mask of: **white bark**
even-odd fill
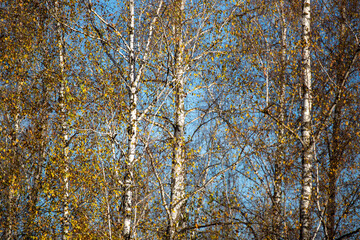
[[[133,184],[133,166],[135,159],[135,154],[137,142],[137,101],[138,97],[137,94],[138,84],[139,78],[135,78],[135,67],[134,40],[135,17],[134,8],[134,0],[130,0],[129,3],[130,18],[129,29],[129,55],[128,60],[130,67],[130,86],[129,90],[130,104],[130,111],[128,131],[128,147],[127,158],[125,164],[124,190],[123,205],[124,216],[123,229],[123,239],[132,239],[132,234],[131,230],[132,228],[133,192],[132,188]]]
[[[313,149],[313,145],[311,137],[311,119],[312,97],[311,69],[310,52],[310,4],[310,0],[303,0],[302,23],[302,42],[303,46],[302,51],[302,72],[303,90],[302,123],[302,140],[303,144],[302,161],[301,195],[300,206],[300,240],[306,240],[310,239],[310,212],[309,212],[311,200],[312,188],[312,175]]]
[[[137,213],[134,213],[133,203],[134,191],[133,193],[134,179],[133,180],[134,173],[133,167],[134,167],[136,148],[137,147],[138,123],[145,115],[156,103],[165,92],[165,90],[160,90],[159,93],[143,112],[139,116],[137,107],[138,101],[138,95],[140,80],[143,72],[145,68],[145,64],[151,52],[151,46],[154,28],[159,14],[162,7],[163,1],[160,1],[156,12],[156,14],[149,27],[149,34],[143,54],[143,58],[139,61],[136,60],[135,51],[135,0],[129,0],[127,3],[129,14],[129,19],[127,31],[129,37],[128,41],[125,40],[125,36],[111,24],[102,17],[89,5],[89,11],[93,13],[100,21],[119,36],[125,45],[122,49],[127,55],[118,52],[127,62],[129,66],[129,75],[125,84],[128,88],[129,100],[129,107],[130,111],[127,123],[127,150],[124,169],[125,171],[124,180],[123,184],[119,179],[119,183],[123,186],[122,206],[121,207],[123,215],[122,230],[121,238],[130,239],[134,238],[134,233],[135,223],[134,217]],[[120,66],[119,62],[117,62],[116,57],[110,54],[107,47],[107,41],[103,37],[100,30],[94,24],[93,27],[94,27],[103,46],[106,54],[115,65],[116,66]],[[118,169],[115,169],[117,177],[119,176]],[[113,151],[115,150],[115,146],[113,144]],[[114,160],[115,158],[115,153],[113,152]],[[141,48],[140,44],[138,47]]]
[[[60,113],[61,134],[62,142],[62,163],[64,164],[63,181],[64,187],[63,191],[64,191],[63,207],[62,212],[63,216],[62,223],[62,239],[69,239],[70,223],[69,200],[69,151],[68,142],[69,140],[66,115],[67,115],[65,93],[66,89],[65,68],[65,55],[64,38],[61,23],[59,22],[60,16],[59,2],[57,0],[55,3],[55,13],[58,21],[57,22],[58,47],[59,55],[60,81],[59,96],[58,105],[59,103]]]
[[[63,239],[68,239],[69,237],[70,222],[69,201],[69,155],[68,157],[69,149],[68,145],[69,137],[67,131],[66,115],[65,96],[65,82],[64,77],[61,82],[60,91],[60,108],[61,114],[62,142],[62,147],[64,166],[64,179],[63,177],[64,185],[64,189],[63,212]],[[63,73],[64,66],[64,62],[63,53],[64,55],[63,43],[59,43],[61,44],[60,53],[60,67]],[[62,42],[63,40],[59,41]]]
[[[278,153],[275,160],[274,183],[274,201],[273,205],[274,221],[274,239],[281,239],[282,230],[281,221],[281,206],[282,186],[283,168],[283,164],[285,161],[284,147],[285,143],[285,128],[281,125],[279,126],[278,143]],[[284,12],[284,2],[280,1],[281,29],[281,46],[280,87],[280,114],[279,118],[282,123],[285,123],[285,93],[286,71],[286,48],[287,30],[285,17]]]
[[[184,102],[185,98],[184,85],[185,80],[184,78],[183,43],[181,31],[182,31],[183,13],[185,4],[185,0],[179,0],[174,3],[175,11],[174,23],[175,45],[175,71],[174,75],[175,91],[174,90],[175,98],[175,113],[173,159],[172,163],[171,188],[170,216],[168,230],[168,239],[177,239],[177,231],[181,230],[184,214],[185,192],[185,173],[184,169],[185,157],[185,143],[184,138],[185,116]]]

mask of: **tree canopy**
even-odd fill
[[[305,0],[299,1],[279,0],[22,0],[3,0],[0,6],[0,239],[17,239],[258,239],[327,239],[359,239],[360,232],[360,0]]]

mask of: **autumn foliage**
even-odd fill
[[[2,0],[0,7],[0,239],[253,239],[302,239],[360,239],[360,2],[356,0],[303,1],[277,0],[123,0]]]

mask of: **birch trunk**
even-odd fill
[[[36,167],[34,175],[33,174],[34,181],[33,185],[30,190],[28,204],[27,203],[27,208],[29,212],[29,214],[24,231],[26,238],[34,238],[32,231],[33,226],[35,218],[36,218],[38,209],[37,205],[39,200],[39,193],[41,190],[41,176],[43,169],[43,162],[44,164],[46,158],[45,143],[46,136],[45,135],[46,124],[44,123],[42,126],[42,131],[41,135],[42,137],[39,152],[39,159],[37,164]]]
[[[333,122],[334,120],[333,126],[331,150],[330,162],[329,171],[329,190],[327,212],[326,214],[327,218],[327,231],[329,240],[334,240],[336,232],[335,231],[335,225],[336,203],[336,197],[337,193],[336,188],[336,184],[338,176],[339,160],[341,156],[340,141],[340,137],[341,111],[341,106],[337,104],[335,108]]]
[[[310,16],[311,12],[310,5],[310,0],[303,0],[302,19],[302,80],[303,88],[302,99],[303,103],[302,108],[302,141],[303,145],[302,156],[302,165],[301,188],[300,211],[300,240],[306,240],[310,239],[310,212],[309,212],[311,200],[312,188],[312,173],[313,151],[313,145],[311,137],[311,119],[312,97],[311,67],[310,44]]]
[[[185,154],[184,129],[185,125],[185,115],[184,102],[185,98],[184,85],[184,72],[183,51],[182,28],[185,0],[179,0],[174,3],[175,9],[174,27],[175,39],[175,71],[174,76],[175,92],[174,90],[175,98],[175,110],[174,139],[173,154],[171,180],[172,179],[171,188],[170,216],[168,230],[168,239],[178,239],[177,233],[182,228],[184,215],[185,191],[185,172],[184,170]]]
[[[14,206],[13,208],[14,202],[14,196],[15,190],[13,186],[14,186],[14,178],[13,175],[10,184],[7,202],[7,211],[6,221],[5,238],[6,240],[10,240],[13,239],[13,230],[14,212]]]
[[[132,185],[133,187],[133,166],[135,159],[135,154],[137,141],[137,98],[138,78],[135,77],[135,65],[134,42],[135,14],[134,10],[135,6],[134,4],[134,0],[130,0],[129,3],[130,18],[129,29],[129,48],[130,48],[128,61],[130,66],[130,86],[129,90],[130,106],[130,111],[128,131],[128,145],[127,158],[125,164],[124,188],[123,205],[124,220],[123,225],[123,239],[133,239],[132,230],[133,192]]]
[[[29,213],[28,218],[26,224],[24,228],[25,238],[30,238],[34,237],[32,231],[34,220],[38,214],[38,209],[37,205],[39,200],[39,194],[41,191],[41,175],[43,171],[43,165],[46,160],[46,152],[47,130],[47,119],[48,109],[47,105],[48,99],[48,89],[45,83],[43,81],[43,98],[41,107],[45,107],[45,109],[41,109],[40,118],[40,124],[38,131],[39,131],[40,139],[39,138],[40,143],[37,143],[38,155],[38,161],[35,166],[35,169],[33,175],[33,186],[29,186],[29,198],[27,206]]]
[[[340,159],[342,158],[341,139],[341,123],[343,103],[343,97],[342,93],[339,97],[339,100],[336,104],[334,111],[333,119],[332,136],[331,146],[330,161],[328,173],[329,177],[329,182],[328,205],[326,209],[328,239],[331,240],[335,239],[336,232],[335,231],[335,217],[337,209],[336,203],[337,187],[336,183],[339,175]],[[345,1],[341,1],[340,6],[340,11],[342,18],[340,27],[339,46],[339,55],[337,61],[337,74],[336,81],[337,87],[341,86],[345,79],[343,79],[344,73],[343,69],[344,63],[344,49],[346,46],[345,28],[346,10],[346,5]]]
[[[65,68],[65,55],[64,38],[62,28],[60,21],[60,15],[59,2],[55,0],[55,13],[58,21],[57,22],[58,47],[59,55],[60,82],[59,93],[59,97],[58,101],[60,113],[61,136],[62,154],[62,161],[64,169],[63,176],[63,187],[64,195],[62,211],[63,218],[62,219],[62,239],[64,240],[69,239],[70,222],[69,201],[69,150],[68,143],[69,139],[66,118],[67,113],[65,93],[66,89]]]
[[[19,144],[20,118],[20,96],[22,89],[22,83],[21,81],[17,83],[16,92],[16,109],[14,117],[14,129],[12,133],[11,139],[11,143],[14,149],[13,152],[13,156],[10,162],[10,185],[8,191],[6,211],[7,210],[6,220],[5,239],[10,240],[14,238],[15,219],[16,211],[14,202],[17,200],[15,195],[16,191],[16,181],[17,171],[15,170],[19,165]]]
[[[112,240],[112,230],[111,225],[112,227],[111,218],[111,212],[109,200],[109,191],[108,184],[106,178],[105,168],[102,160],[100,160],[100,161],[102,172],[104,184],[104,190],[106,205],[107,215],[108,229],[109,239]]]
[[[59,55],[61,74],[61,79],[59,95],[59,103],[61,116],[62,148],[62,156],[64,164],[64,175],[63,179],[64,189],[63,212],[63,233],[62,239],[69,239],[70,220],[69,205],[69,155],[69,150],[68,143],[69,139],[67,127],[66,118],[67,112],[65,104],[65,89],[66,85],[63,73],[64,73],[64,47],[63,38],[62,36],[59,42]]]
[[[273,204],[274,222],[274,239],[281,239],[282,230],[281,221],[281,206],[282,186],[283,168],[283,164],[285,161],[284,147],[285,141],[285,132],[284,128],[281,124],[279,127],[278,142],[278,153],[275,159],[274,174],[274,200]],[[280,2],[281,26],[281,67],[280,78],[280,120],[283,124],[285,121],[285,99],[286,63],[286,37],[287,31],[284,13],[284,2],[282,1]]]

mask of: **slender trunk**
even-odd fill
[[[279,126],[278,143],[278,153],[275,159],[274,180],[274,200],[273,204],[274,220],[274,239],[281,239],[282,230],[281,221],[281,207],[282,185],[283,169],[283,165],[285,161],[284,147],[285,141],[285,131],[282,125]],[[281,20],[281,53],[280,92],[280,120],[283,124],[285,121],[285,99],[286,65],[286,32],[287,32],[284,13],[284,2],[282,1],[280,2]]]
[[[7,212],[6,219],[5,240],[9,240],[14,238],[14,233],[16,209],[15,207],[16,195],[15,197],[16,189],[16,181],[18,173],[19,161],[19,144],[18,146],[19,141],[20,121],[19,117],[20,115],[20,96],[22,89],[22,82],[21,81],[17,83],[16,92],[16,108],[14,118],[14,129],[12,133],[11,139],[12,139],[11,143],[13,147],[13,152],[12,156],[10,160],[9,168],[10,176],[9,186],[7,200]]]
[[[65,70],[65,55],[64,38],[61,23],[57,20],[57,31],[58,39],[59,59],[60,78],[59,99],[58,101],[60,113],[60,118],[62,146],[62,161],[64,169],[63,176],[63,189],[64,193],[63,198],[63,205],[62,212],[63,216],[62,223],[62,239],[69,239],[70,222],[69,201],[69,150],[68,143],[69,139],[67,126],[67,122],[66,115],[67,117],[66,100],[65,93],[66,89]],[[57,0],[55,3],[55,13],[57,18],[60,19],[60,14],[59,3]]]
[[[28,201],[27,208],[29,212],[27,222],[24,231],[26,238],[30,238],[34,236],[33,229],[34,220],[37,215],[37,204],[39,200],[39,194],[41,186],[41,176],[43,169],[43,164],[46,158],[46,139],[47,121],[46,117],[47,113],[46,110],[42,110],[40,121],[41,121],[39,130],[40,142],[38,145],[38,160],[35,166],[33,177],[33,184],[29,190],[29,197]],[[44,102],[48,100],[46,97],[47,93],[45,89],[44,98]]]
[[[7,211],[6,223],[5,238],[6,240],[10,240],[13,239],[13,229],[14,213],[13,204],[14,206],[13,200],[14,202],[14,193],[15,191],[13,185],[14,187],[14,177],[12,177],[9,189],[8,197],[7,202]]]
[[[46,156],[45,148],[43,139],[42,141],[39,152],[39,158],[35,171],[33,175],[33,184],[31,187],[29,195],[28,204],[27,203],[28,216],[24,232],[26,237],[29,238],[34,237],[33,228],[34,221],[36,217],[37,213],[37,205],[39,198],[40,197],[38,197],[41,185],[41,175],[43,162],[45,161],[45,154]]]
[[[340,148],[341,142],[340,136],[341,132],[341,129],[342,105],[340,102],[342,98],[340,95],[340,100],[336,105],[334,111],[332,131],[332,139],[330,149],[330,154],[328,174],[329,179],[328,196],[328,202],[326,210],[328,239],[331,240],[335,239],[335,223],[336,207],[337,183],[339,166],[342,155],[342,149]],[[340,82],[338,78],[338,84]]]
[[[106,205],[106,210],[108,229],[109,239],[112,240],[112,230],[111,225],[112,227],[111,218],[111,211],[109,199],[109,195],[108,184],[106,178],[105,168],[102,160],[100,160],[104,184],[104,190]]]
[[[184,136],[185,118],[184,99],[185,101],[184,82],[184,72],[183,53],[182,28],[185,0],[180,0],[175,2],[174,6],[175,8],[174,28],[175,38],[175,71],[174,75],[175,91],[174,90],[175,98],[175,110],[174,139],[173,154],[171,180],[172,180],[171,187],[170,220],[169,218],[168,235],[168,239],[178,239],[177,232],[183,227],[185,200],[185,173],[184,169],[185,157],[185,147]]]
[[[123,225],[123,239],[133,239],[132,233],[133,199],[133,167],[135,159],[135,154],[137,142],[137,97],[138,82],[135,76],[135,69],[134,38],[135,19],[134,4],[134,0],[130,0],[129,3],[130,18],[129,31],[129,44],[130,50],[129,54],[130,76],[130,86],[129,90],[130,106],[130,111],[128,131],[128,147],[127,158],[125,164],[124,190],[123,203],[124,220]]]
[[[330,161],[328,173],[329,177],[329,181],[327,213],[327,225],[328,239],[331,240],[335,239],[335,217],[337,208],[336,204],[337,186],[336,181],[337,183],[340,160],[342,158],[341,139],[341,125],[342,111],[343,103],[342,105],[343,98],[340,94],[340,98],[335,107],[333,119],[332,136],[332,142],[330,148],[331,150],[329,162]],[[336,80],[337,86],[341,86],[343,81],[344,81],[343,77],[344,53],[344,49],[346,46],[346,39],[345,34],[346,28],[345,23],[346,5],[345,1],[341,1],[340,6],[340,10],[342,18],[340,27],[339,48],[337,64],[337,82]]]
[[[67,110],[65,104],[65,83],[64,76],[62,73],[62,79],[60,85],[60,97],[59,99],[61,115],[61,128],[62,128],[61,132],[62,138],[62,156],[64,164],[64,175],[63,179],[64,187],[63,213],[63,234],[62,239],[69,239],[70,220],[69,203],[69,155],[68,157],[69,149],[68,145],[69,137],[67,132],[66,114]],[[60,48],[60,65],[61,71],[63,74],[64,66],[64,55],[63,40],[60,40],[59,46]]]
[[[11,176],[7,199],[7,213],[6,220],[5,239],[8,240],[13,239],[13,232],[15,211],[14,207],[15,191],[15,176],[12,174]],[[14,165],[12,164],[11,164],[12,166],[9,167],[13,168]]]
[[[327,211],[327,231],[329,240],[334,240],[336,232],[335,231],[335,226],[336,204],[336,196],[337,192],[336,187],[337,177],[338,179],[339,160],[341,156],[340,141],[340,135],[341,112],[341,105],[336,105],[334,113],[333,126],[331,150],[330,163],[328,172],[329,178],[328,200]]]
[[[310,208],[312,189],[312,173],[313,151],[313,142],[311,138],[311,119],[312,97],[312,93],[310,51],[310,0],[303,0],[302,21],[302,79],[303,89],[302,96],[303,100],[302,111],[302,141],[303,145],[302,156],[302,165],[301,188],[300,211],[300,240],[306,240],[310,239]]]

